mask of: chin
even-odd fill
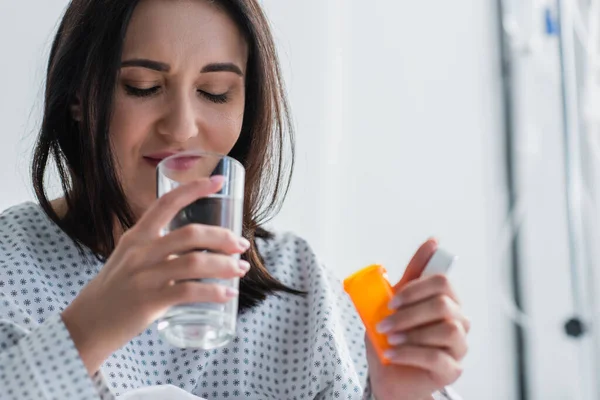
[[[129,205],[137,220],[139,220],[142,216],[153,204],[156,200],[156,195],[154,190],[144,190],[144,193],[134,189],[134,193],[125,193]]]
[[[129,205],[137,220],[153,205],[156,200],[156,174],[154,170],[149,171],[144,168],[137,169],[131,168],[125,176],[125,178],[122,183],[124,194]]]

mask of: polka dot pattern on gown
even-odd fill
[[[270,272],[285,284],[307,292],[307,297],[284,294],[269,297],[264,303],[238,316],[237,335],[228,345],[210,351],[175,348],[163,341],[153,324],[106,360],[97,374],[90,378],[60,317],[61,312],[102,267],[89,251],[80,254],[69,238],[33,203],[24,203],[0,214],[0,389],[0,399],[50,398],[55,399],[110,399],[133,389],[154,385],[170,384],[206,399],[362,399],[371,395],[363,390],[367,376],[362,325],[339,283],[318,261],[307,243],[292,234],[276,235],[274,239],[258,241],[259,249]]]

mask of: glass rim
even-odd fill
[[[201,150],[188,150],[179,152],[163,159],[159,162],[157,166],[157,170],[170,169],[163,165],[170,160],[175,159],[179,157],[192,155],[196,155],[212,157],[222,159],[226,159],[233,164],[245,171],[245,168],[241,162],[230,156],[214,152],[207,151]]]

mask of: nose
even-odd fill
[[[198,136],[199,131],[198,126],[198,116],[194,106],[193,99],[185,93],[172,97],[163,117],[158,125],[158,131],[161,135],[168,136],[171,141],[182,143],[194,137]]]

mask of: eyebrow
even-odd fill
[[[162,72],[168,72],[171,66],[165,63],[146,59],[132,59],[121,62],[121,67],[140,67]],[[206,65],[202,68],[201,73],[222,72],[231,72],[243,77],[244,75],[240,67],[232,63],[212,63]]]
[[[160,62],[147,59],[132,59],[130,60],[126,60],[121,63],[121,67],[140,67],[149,69],[161,72],[167,72],[170,70],[170,66],[168,64]]]
[[[202,68],[201,73],[220,72],[231,72],[243,77],[244,75],[241,69],[236,65],[232,63],[214,63],[206,65]]]

